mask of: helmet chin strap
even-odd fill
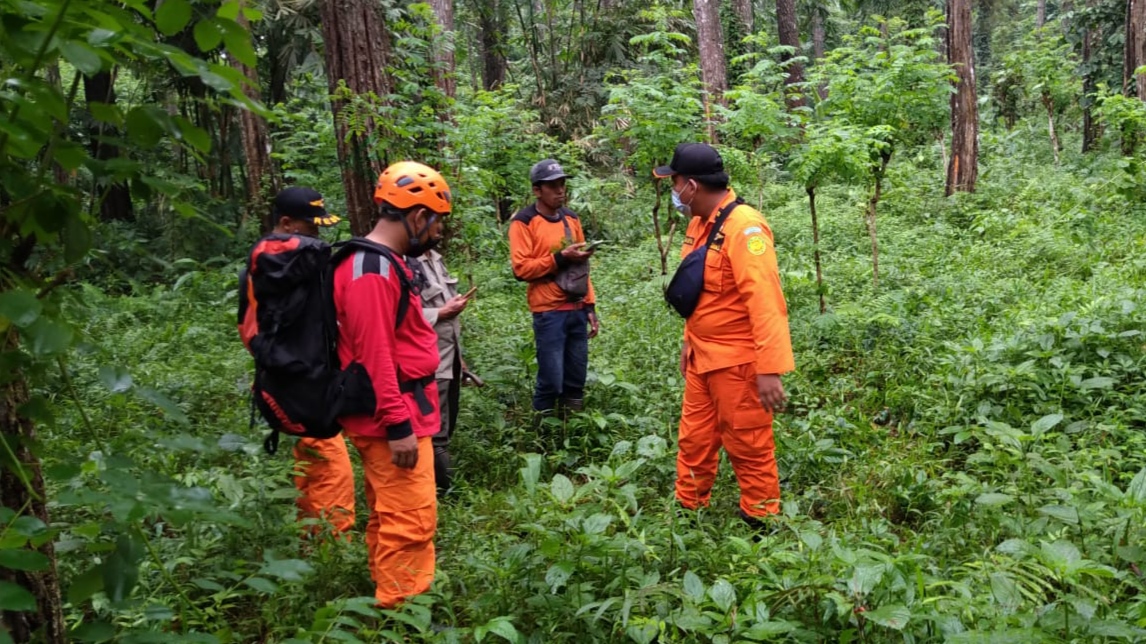
[[[429,240],[424,244],[419,238],[428,231],[436,220],[438,215],[432,212],[425,225],[415,234],[411,228],[408,218],[402,219],[405,228],[408,235],[410,248],[407,254],[414,257],[420,256],[437,245],[438,240]]]

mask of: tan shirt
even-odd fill
[[[424,317],[437,333],[440,362],[435,379],[444,380],[453,380],[453,365],[455,360],[460,358],[460,321],[458,316],[445,320],[439,320],[439,311],[449,300],[458,295],[457,285],[459,280],[449,275],[441,255],[433,249],[421,257],[408,260],[411,265],[418,264],[426,282],[421,290]]]

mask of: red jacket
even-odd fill
[[[338,353],[343,369],[353,361],[363,365],[372,384],[377,403],[374,415],[345,416],[339,419],[346,432],[353,435],[374,436],[396,440],[413,434],[421,438],[437,433],[440,428],[440,414],[437,389],[434,378],[439,362],[436,333],[423,317],[420,297],[412,292],[408,293],[409,305],[401,324],[396,327],[398,304],[402,291],[400,279],[394,271],[401,270],[410,278],[410,270],[400,258],[397,266],[377,253],[360,251],[340,263],[334,273],[334,299],[339,327]],[[424,382],[422,405],[432,405],[432,412],[423,413],[414,392],[401,392],[399,383],[409,384],[420,379]]]

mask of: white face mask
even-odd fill
[[[683,203],[681,199],[680,193],[674,190],[671,190],[671,196],[673,207],[679,212],[687,216],[691,216],[691,205]]]

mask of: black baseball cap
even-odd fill
[[[722,158],[715,148],[705,143],[682,143],[675,148],[673,156],[669,165],[655,168],[652,175],[657,178],[666,178],[679,174],[694,178],[703,184],[728,185],[729,177],[725,170]]]
[[[339,216],[328,213],[325,208],[322,195],[314,189],[296,186],[286,188],[277,194],[273,201],[273,216],[275,220],[283,216],[306,221],[311,221],[315,224],[322,227],[333,226],[342,220]]]
[[[571,176],[564,172],[560,164],[555,159],[545,159],[533,165],[530,171],[529,177],[532,185],[544,182],[553,181]]]

